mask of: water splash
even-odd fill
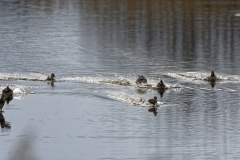
[[[188,80],[197,80],[208,81],[209,79],[210,74],[208,73],[192,72],[188,72],[184,73],[168,73],[168,75],[172,77],[185,79]],[[239,76],[235,75],[231,75],[221,76],[217,75],[217,81],[239,81]]]
[[[44,81],[47,77],[48,76],[38,73],[31,73],[27,74],[17,73],[9,74],[11,73],[0,73],[0,80],[18,80],[33,81]]]
[[[29,94],[34,94],[34,92],[27,91],[23,88],[16,88],[13,90],[14,96],[14,98],[18,99],[22,99],[24,97]]]
[[[97,77],[64,77],[59,80],[64,81],[78,81],[90,83],[95,83],[99,84],[101,80],[101,78]]]
[[[172,88],[175,89],[182,88],[182,86],[178,83],[174,84],[170,86],[166,86],[170,89]]]
[[[129,79],[123,77],[119,77],[115,80],[107,79],[100,81],[102,83],[106,83],[118,85],[127,86],[132,86],[136,83],[134,82]]]
[[[179,89],[183,87],[178,83],[177,83],[172,85],[164,84],[166,85],[165,89],[167,90],[168,89]],[[157,84],[151,87],[153,89],[159,89],[157,86]]]
[[[21,99],[27,95],[32,94],[34,94],[34,92],[30,91],[28,91],[24,88],[33,88],[33,86],[29,86],[29,87],[21,85],[9,84],[3,84],[5,85],[0,85],[0,90],[2,90],[6,88],[8,86],[13,90],[13,94],[14,98],[19,99]]]
[[[133,86],[135,82],[132,81],[132,80],[122,77],[118,77],[115,79],[110,79],[104,78],[100,76],[96,76],[98,77],[64,77],[59,80],[64,81],[78,81],[90,83],[103,84],[110,84],[126,86]]]
[[[164,102],[160,102],[158,101],[156,105],[154,105],[150,104],[146,99],[145,101],[145,98],[135,95],[129,95],[124,92],[120,91],[107,91],[104,93],[107,93],[108,97],[112,98],[113,99],[118,100],[132,104],[134,106],[144,107],[148,109],[147,110],[154,108],[157,108],[161,106],[162,105],[167,104]]]
[[[158,81],[153,80],[149,80],[150,83],[148,83],[136,84],[136,79],[135,81],[134,77],[126,78],[127,77],[117,76],[115,74],[116,79],[108,79],[101,76],[93,77],[66,77],[59,79],[62,81],[78,81],[90,83],[101,84],[110,84],[122,86],[132,86],[138,88],[154,89],[158,89],[157,87],[157,83]],[[178,89],[182,87],[179,83],[171,85],[166,85],[166,89]]]
[[[136,83],[133,85],[139,88],[154,88],[152,87],[153,85],[146,83],[136,84]]]

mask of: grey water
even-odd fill
[[[239,80],[240,70],[240,2],[235,0],[220,0],[216,1],[202,0],[86,0],[0,0],[0,89],[10,86],[14,91],[14,99],[4,106],[4,111],[0,116],[0,122],[5,121],[5,126],[0,129],[0,147],[1,159],[25,159],[53,160],[135,159],[139,160],[168,159],[240,159],[240,137],[240,84]],[[164,92],[148,88],[140,88],[134,84],[139,75],[144,75],[148,80],[148,84],[155,85],[162,79],[167,86],[181,86],[176,88],[172,87]],[[139,98],[146,100],[155,97],[163,104],[154,112],[149,112],[145,107],[138,103]],[[219,80],[213,85],[203,80],[214,70]],[[52,73],[56,73],[56,81],[52,84],[43,80]]]

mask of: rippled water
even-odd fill
[[[4,113],[0,114],[0,122],[5,121],[5,128],[0,129],[0,147],[2,159],[15,159],[19,155],[25,159],[49,159],[53,160],[104,159],[232,159],[239,159],[240,137],[240,114],[239,107],[240,85],[239,81],[240,69],[239,58],[240,44],[240,2],[233,0],[228,1],[222,0],[215,1],[201,0],[124,0],[120,1],[104,0],[59,1],[55,0],[34,0],[30,1],[0,0],[0,90],[8,86],[14,90],[14,99],[4,106]],[[144,75],[148,81],[148,86],[137,86],[135,82],[139,75]],[[152,106],[146,101],[154,96],[158,98],[157,111],[149,110]],[[214,85],[206,81],[212,70],[216,73],[218,80]],[[155,88],[161,78],[168,88],[164,93]],[[51,83],[44,81],[50,73],[55,73],[57,82]]]

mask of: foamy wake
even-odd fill
[[[44,81],[47,77],[48,76],[38,73],[31,73],[27,74],[15,73],[9,74],[11,73],[0,73],[0,79],[3,80],[19,80],[34,81]]]
[[[60,81],[80,81],[89,83],[104,84],[110,84],[124,86],[133,86],[139,88],[157,89],[157,85],[158,81],[150,80],[149,80],[151,84],[148,83],[136,84],[136,81],[132,79],[123,77],[116,77],[116,79],[110,79],[104,78],[100,76],[98,77],[73,77],[75,78],[69,77],[65,77],[60,79]],[[170,85],[166,84],[166,89],[178,89],[182,87],[179,83],[175,83],[177,84]]]
[[[166,89],[179,89],[183,87],[178,83],[171,85],[165,84],[166,86],[165,90]],[[154,89],[158,89],[157,85],[155,85],[151,87]]]
[[[209,79],[209,75],[211,74],[207,73],[191,72],[187,72],[185,73],[168,73],[169,76],[174,77],[185,79],[192,80],[199,80],[208,81]],[[220,81],[239,81],[239,76],[234,75],[230,75],[222,76],[217,75],[217,80]]]
[[[64,77],[59,80],[64,81],[77,81],[91,83],[100,83],[101,78],[97,77]]]
[[[137,84],[135,83],[134,85],[139,88],[153,88],[153,85],[151,84],[145,83]]]
[[[104,80],[100,82],[102,83],[106,83],[118,85],[128,86],[132,86],[134,83],[133,84],[130,80],[119,77],[119,78],[115,80],[107,79]]]
[[[160,102],[158,101],[156,105],[153,105],[151,104],[146,100],[142,97],[141,97],[134,95],[129,95],[123,92],[119,91],[106,91],[107,94],[110,98],[118,100],[132,104],[134,106],[136,106],[145,107],[147,110],[160,107],[162,105],[167,104],[164,102]]]
[[[104,78],[100,76],[98,77],[73,77],[75,78],[71,77],[64,77],[59,80],[66,81],[80,81],[89,83],[106,84],[112,84],[117,85],[130,86],[134,85],[133,81],[132,81],[129,79],[122,77],[117,77],[116,79],[112,80],[114,79],[110,79]]]

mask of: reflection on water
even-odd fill
[[[213,87],[217,84],[216,83],[215,81],[210,81],[209,83],[212,88],[215,88]]]
[[[82,13],[85,11],[86,20],[79,23],[83,26],[90,23],[92,27],[83,28],[87,35],[88,39],[96,38],[97,42],[97,47],[107,47],[99,50],[113,49],[111,51],[119,52],[123,50],[126,52],[134,52],[135,57],[144,52],[148,58],[154,56],[156,60],[161,62],[162,60],[175,62],[179,62],[179,67],[193,70],[202,67],[205,69],[220,68],[231,73],[239,73],[232,64],[236,65],[237,59],[234,59],[234,55],[238,53],[239,47],[238,43],[239,39],[240,23],[240,19],[233,15],[240,9],[240,4],[228,1],[220,1],[214,2],[199,0],[195,1],[187,0],[174,1],[176,0],[167,1],[165,0],[157,1],[153,0],[147,1],[146,0],[138,1],[123,1],[117,5],[113,2],[109,1],[103,5],[101,1],[84,1],[79,5]],[[126,54],[126,58],[133,58],[133,53]]]
[[[11,149],[11,151],[9,153],[9,160],[17,160],[15,159],[22,160],[37,160],[36,155],[33,149],[34,144],[36,137],[36,132],[34,127],[30,127],[26,128],[23,135],[21,135],[17,142],[15,142]]]
[[[162,98],[165,91],[165,89],[158,89],[157,91],[159,94],[161,98]]]
[[[157,116],[157,109],[155,108],[151,108],[153,109],[148,110],[148,112],[152,112],[154,116]]]
[[[54,86],[54,81],[48,81],[47,84],[52,86],[53,88]]]
[[[3,128],[10,129],[11,127],[10,123],[5,121],[5,119],[1,111],[0,114],[0,120],[1,128]]]
[[[38,140],[39,148],[38,153],[45,159],[103,159],[238,159],[239,155],[240,133],[239,123],[240,119],[239,104],[240,89],[239,84],[240,67],[239,63],[240,39],[240,3],[235,0],[220,0],[216,1],[200,0],[126,0],[119,1],[107,0],[83,0],[79,1],[63,0],[33,0],[29,1],[7,0],[0,0],[0,7],[0,57],[0,77],[3,88],[11,82],[14,93],[14,98],[27,97],[21,100],[15,100],[10,103],[5,114],[14,126],[9,135],[1,133],[1,142],[0,149],[6,158],[9,151],[9,146],[17,138],[19,131],[28,123],[42,127]],[[145,104],[145,100],[156,96],[160,100],[158,109],[148,110],[149,105]],[[143,75],[147,78],[149,85],[142,89],[136,86],[137,75]],[[163,79],[169,89],[165,90],[154,90],[159,80]],[[219,81],[210,84],[206,79],[213,69]],[[44,82],[49,73],[55,73],[60,81]],[[6,123],[3,114],[0,114],[1,127],[10,128],[10,124]],[[19,143],[17,150],[24,154],[26,148]],[[34,92],[27,91],[30,85],[36,94],[32,96],[25,96]],[[152,112],[154,116],[146,112]]]
[[[6,69],[11,71],[10,60],[19,55],[16,64],[19,67],[18,72],[28,71],[45,73],[56,72],[61,75],[67,75],[66,70],[73,75],[77,73],[84,74],[113,73],[121,68],[123,73],[125,72],[137,74],[149,73],[149,69],[151,71],[188,70],[195,71],[199,69],[209,71],[213,69],[224,73],[235,74],[239,74],[239,59],[237,55],[239,50],[240,18],[234,15],[240,11],[240,4],[235,1],[226,1],[222,0],[211,2],[207,0],[182,0],[178,1],[174,0],[127,0],[119,2],[115,2],[110,0],[102,1],[90,0],[76,1],[72,2],[68,1],[57,1],[53,0],[45,1],[33,1],[29,2],[24,1],[16,3],[9,1],[1,2],[1,29],[0,33],[1,37],[2,50],[1,55],[5,55],[11,50],[10,58],[0,61],[0,68],[2,72]],[[38,60],[40,57],[45,62],[44,65]],[[160,66],[152,66],[152,64],[159,64]],[[79,65],[80,62],[85,65]]]
[[[145,94],[147,92],[147,88],[139,88],[138,90],[137,88],[137,93],[140,94]]]

